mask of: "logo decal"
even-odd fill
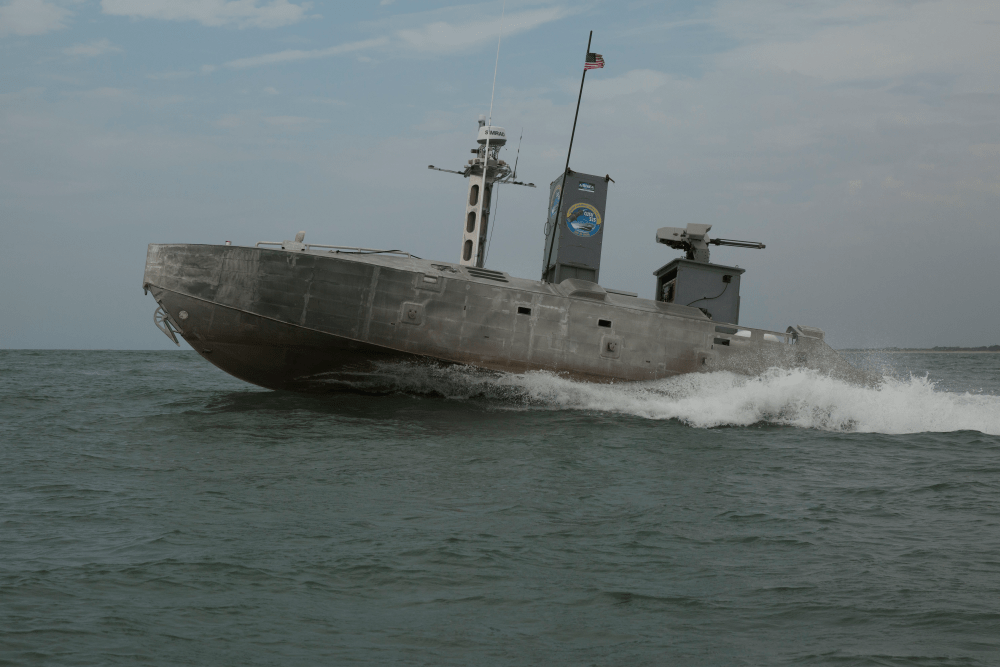
[[[552,200],[550,204],[549,219],[556,222],[560,202],[560,198],[561,192],[560,188],[556,188],[553,192],[552,196]]]
[[[595,235],[600,231],[602,222],[599,211],[593,206],[583,203],[579,203],[570,207],[567,213],[567,225],[570,231],[574,234],[583,237],[591,237]]]

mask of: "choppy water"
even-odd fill
[[[1000,355],[893,355],[897,376],[877,389],[855,388],[808,372],[777,373],[754,379],[715,373],[644,385],[592,386],[543,375],[497,376],[415,368],[392,370],[399,392],[385,396],[309,396],[262,391],[228,377],[190,352],[0,352],[0,664],[105,665],[527,664],[618,665],[1000,665]]]

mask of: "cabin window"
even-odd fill
[[[601,327],[610,328],[612,327],[612,322],[609,320],[603,319],[599,319],[597,324]]]
[[[520,314],[527,315],[531,315],[531,308],[519,306],[517,311],[519,315]]]
[[[471,211],[468,213],[467,224],[467,232],[470,233],[474,232],[476,224],[476,215],[475,211]]]
[[[471,206],[475,206],[478,202],[480,187],[478,184],[473,184],[470,189],[469,204]]]
[[[664,302],[673,303],[676,293],[676,279],[663,284],[662,293],[662,301]]]
[[[470,261],[472,254],[472,248],[473,244],[471,240],[466,240],[463,247],[463,259],[466,261]]]

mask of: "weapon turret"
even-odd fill
[[[764,243],[724,239],[714,239],[709,236],[711,225],[691,223],[684,228],[664,227],[657,230],[656,241],[676,249],[685,251],[685,258],[677,258],[653,273],[657,278],[655,298],[659,301],[696,307],[716,321],[738,324],[740,303],[740,281],[745,269],[711,263],[709,245],[764,249]]]
[[[689,223],[686,228],[664,227],[657,230],[655,241],[686,252],[686,259],[694,261],[708,263],[710,255],[709,245],[727,246],[758,249],[762,249],[766,247],[763,243],[725,239],[711,239],[708,234],[712,226],[701,224]]]

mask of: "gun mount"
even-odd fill
[[[728,246],[745,248],[762,249],[766,247],[763,243],[725,239],[711,239],[708,234],[712,226],[708,225],[689,223],[686,228],[664,227],[657,230],[656,241],[677,249],[686,251],[686,259],[694,261],[708,263],[710,255],[709,245]]]
[[[737,324],[739,319],[741,276],[746,270],[738,267],[714,264],[709,261],[709,245],[764,249],[764,243],[724,239],[709,238],[710,225],[691,223],[684,228],[664,227],[657,230],[655,241],[686,252],[686,258],[677,258],[653,273],[657,279],[655,298],[659,301],[697,307],[713,320]]]

